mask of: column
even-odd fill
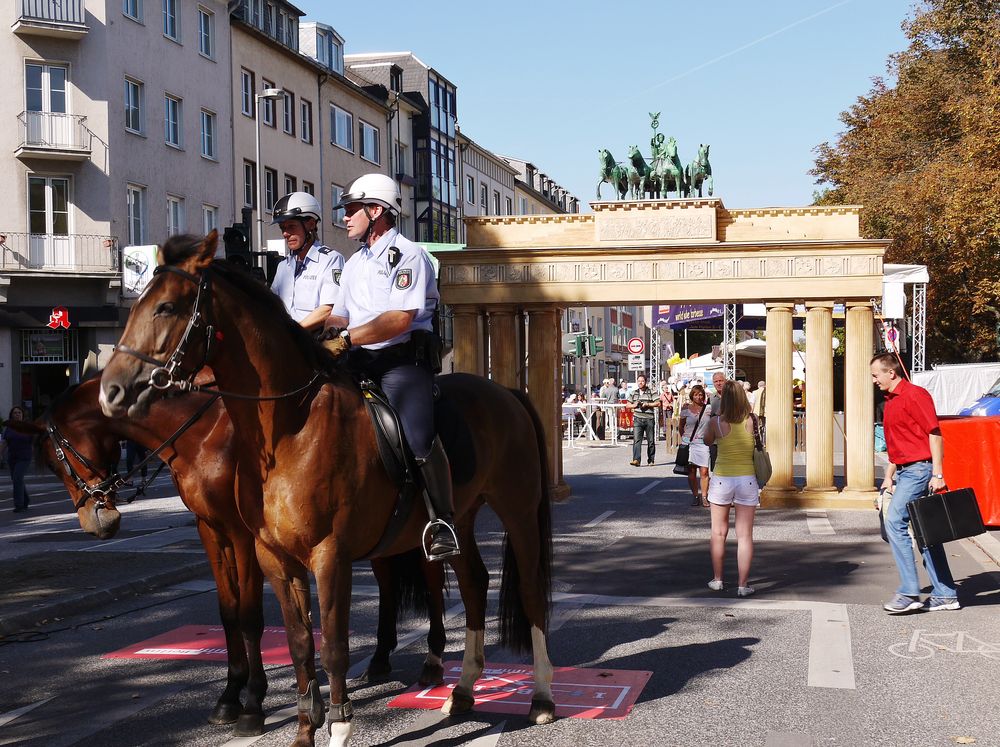
[[[511,306],[499,306],[489,308],[490,378],[497,383],[508,388],[518,388],[520,358],[518,345],[519,337],[517,333],[515,308]]]
[[[874,491],[874,392],[870,369],[870,360],[873,354],[873,314],[869,303],[848,303],[846,333],[846,359],[845,366],[846,392],[845,405],[847,446],[846,461],[846,491],[853,493],[870,493]]]
[[[559,308],[544,306],[527,309],[528,337],[527,386],[528,394],[542,421],[548,462],[550,494],[553,500],[559,500],[569,496],[569,489],[563,478],[562,464],[561,415],[561,322]]]
[[[453,335],[454,371],[480,375],[484,373],[482,364],[483,358],[480,342],[482,316],[480,310],[473,306],[456,306],[452,308],[453,316]]]
[[[792,320],[793,306],[790,302],[767,305],[766,330],[766,397],[765,401],[766,435],[766,446],[773,468],[773,474],[762,496],[766,503],[779,505],[797,491],[794,484],[793,462],[794,432],[792,386]]]
[[[834,491],[833,406],[832,301],[808,305],[806,328],[806,491]]]

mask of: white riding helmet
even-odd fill
[[[280,198],[273,207],[271,224],[274,225],[290,219],[306,219],[311,217],[319,221],[321,220],[321,206],[314,196],[306,192],[296,191],[288,194]]]
[[[392,214],[397,215],[401,212],[402,202],[400,190],[396,181],[387,175],[379,173],[370,173],[360,177],[353,182],[342,196],[335,208],[342,208],[351,203],[374,204],[380,205],[389,210]]]

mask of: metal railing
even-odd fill
[[[0,231],[0,269],[5,270],[120,273],[120,252],[117,238],[109,236],[73,234],[40,234]]]
[[[85,124],[86,116],[80,115],[32,111],[25,111],[17,116],[21,126],[20,148],[41,148],[55,150],[77,151],[90,154],[92,134]]]
[[[85,11],[84,0],[20,0],[20,18],[46,22],[56,24],[60,23],[81,25],[85,24]]]

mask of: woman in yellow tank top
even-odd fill
[[[737,596],[744,597],[752,595],[755,591],[748,581],[753,552],[752,531],[756,508],[759,504],[759,488],[756,481],[753,462],[754,441],[751,408],[741,383],[737,381],[728,381],[723,384],[720,413],[714,413],[704,437],[705,444],[718,443],[718,455],[707,496],[711,506],[711,540],[710,544],[713,578],[708,584],[710,588],[717,591],[723,589],[723,566],[726,539],[728,534],[730,507],[736,505],[736,520],[738,579]]]

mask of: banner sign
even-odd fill
[[[676,327],[699,321],[724,317],[724,307],[721,303],[716,305],[659,305],[654,327]]]
[[[217,625],[187,625],[104,655],[101,658],[144,659],[177,659],[219,661],[227,661],[227,652],[224,628]],[[262,660],[265,665],[288,665],[292,663],[284,627],[264,627],[261,643]],[[314,628],[313,633],[316,650],[320,649],[322,642],[321,632]]]

